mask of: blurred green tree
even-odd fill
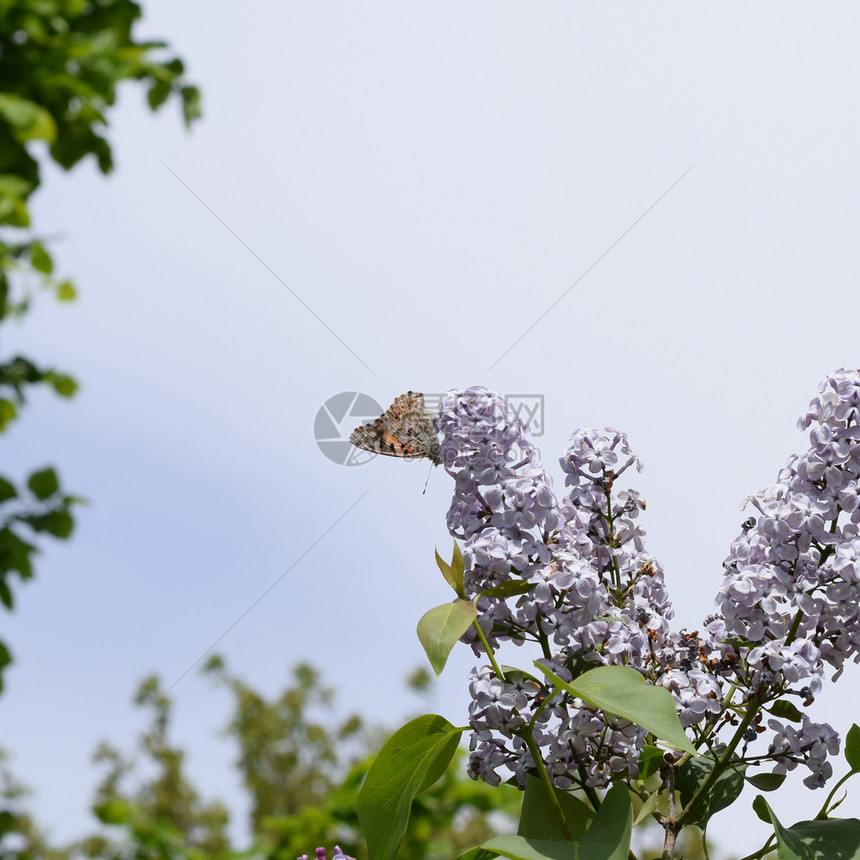
[[[248,856],[291,860],[318,847],[339,845],[350,855],[362,860],[367,858],[355,811],[358,791],[377,750],[388,733],[378,727],[369,727],[359,715],[336,718],[334,693],[320,682],[318,673],[309,664],[296,665],[285,690],[269,700],[230,673],[217,658],[207,669],[231,693],[233,713],[225,733],[238,747],[237,767],[242,776],[248,799],[247,848],[231,843],[231,816],[225,804],[203,798],[186,774],[185,753],[170,742],[172,705],[156,677],[142,681],[134,702],[150,714],[134,753],[123,753],[111,743],[101,743],[94,760],[105,769],[92,809],[101,825],[96,833],[70,846],[53,847],[24,808],[25,791],[0,767],[0,792],[5,784],[7,805],[13,809],[0,819],[0,860],[234,860]],[[441,780],[415,800],[408,836],[398,856],[402,860],[449,860],[500,831],[514,831],[522,794],[512,786],[493,787],[468,779],[463,766],[450,768]]]
[[[164,55],[165,43],[135,40],[132,30],[141,13],[140,5],[130,0],[0,0],[0,326],[25,316],[37,291],[45,288],[63,302],[76,298],[73,282],[57,276],[48,242],[33,231],[28,204],[41,182],[41,165],[49,160],[67,170],[91,155],[103,174],[113,168],[113,154],[105,133],[120,81],[139,81],[146,89],[149,106],[155,111],[172,95],[180,99],[186,124],[199,116],[199,91],[184,81],[182,60]],[[14,607],[13,579],[30,580],[39,534],[68,539],[73,529],[72,507],[81,500],[64,492],[54,468],[40,468],[27,476],[19,487],[13,477],[0,476],[0,602],[8,611]],[[0,356],[0,433],[6,430],[26,402],[29,389],[44,385],[62,397],[73,397],[78,385],[70,375],[21,355]],[[11,656],[7,645],[0,640],[0,685]]]

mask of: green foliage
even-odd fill
[[[851,774],[860,772],[860,727],[853,723],[846,736],[844,754],[847,761],[851,769]]]
[[[645,680],[636,670],[615,666],[601,666],[584,673],[568,684],[541,664],[535,663],[537,667],[558,687],[609,713],[622,717],[636,723],[670,746],[695,754],[695,750],[680,724],[672,695],[664,688],[646,684]]]
[[[473,603],[459,599],[451,603],[444,604],[428,611],[420,620],[417,627],[418,637],[437,676],[442,672],[452,649],[477,618],[477,611]]]
[[[370,749],[378,745],[378,733],[365,730],[362,719],[353,715],[339,722],[332,720],[333,696],[310,665],[296,666],[286,689],[269,701],[227,672],[221,660],[214,658],[208,669],[231,694],[234,714],[227,732],[240,748],[239,764],[250,799],[250,846],[241,849],[231,843],[229,810],[219,801],[205,800],[186,774],[186,754],[169,740],[174,707],[155,676],[142,681],[134,702],[148,714],[148,723],[132,752],[124,754],[111,743],[101,743],[94,760],[104,770],[92,805],[99,829],[71,846],[51,846],[23,807],[26,791],[11,778],[0,757],[0,802],[8,811],[0,813],[0,860],[239,860],[249,857],[291,860],[320,846],[339,844],[351,857],[368,860],[368,853],[358,832],[357,797],[375,758]],[[493,823],[504,822],[512,830],[522,794],[508,785],[497,789],[466,778],[462,751],[453,749],[455,767],[443,767],[451,758],[438,756],[419,781],[421,793],[413,800],[409,830],[397,855],[398,860],[450,860],[474,844],[487,841],[499,832]],[[328,721],[316,722],[315,711],[325,715]],[[261,743],[272,754],[262,756]],[[289,811],[278,804],[293,804]]]
[[[114,157],[106,135],[110,110],[115,103],[120,82],[133,81],[146,88],[149,105],[155,110],[172,95],[180,100],[186,124],[199,116],[199,91],[184,81],[182,61],[164,54],[164,43],[136,41],[132,31],[141,14],[140,5],[130,0],[0,0],[0,231],[0,326],[28,313],[36,289],[48,289],[63,303],[74,299],[77,291],[71,281],[57,277],[55,260],[45,240],[27,232],[32,224],[27,201],[40,184],[41,160],[48,158],[66,170],[90,156],[104,173],[111,171]],[[14,606],[11,573],[25,580],[33,576],[34,535],[44,534],[66,540],[73,531],[72,506],[79,500],[63,493],[55,470],[46,468],[29,476],[26,493],[17,489],[11,479],[0,476],[0,601],[7,610]],[[70,375],[20,355],[0,358],[0,433],[19,417],[30,389],[42,385],[65,399],[74,396],[78,386]],[[10,662],[9,648],[0,641],[0,686],[4,666]]]
[[[779,860],[860,860],[860,820],[853,818],[849,819],[801,821],[789,828],[783,826],[763,797],[759,796],[754,800],[754,808],[761,819],[773,825],[777,843]]]
[[[443,718],[435,715],[426,715],[412,720],[392,735],[379,753],[367,776],[358,798],[358,813],[371,857],[375,860],[395,860],[409,822],[411,803],[416,796],[434,784],[448,768],[455,754],[462,732]]]
[[[93,837],[85,841],[84,850],[90,857],[109,858],[124,856],[127,842],[134,847],[135,858],[170,858],[178,856],[219,858],[229,856],[231,849],[226,830],[229,818],[226,808],[218,802],[203,802],[184,773],[185,753],[169,743],[169,732],[172,706],[155,676],[142,681],[135,698],[136,704],[150,712],[151,720],[139,741],[139,754],[149,775],[131,788],[125,787],[135,771],[134,761],[125,757],[109,743],[103,743],[96,752],[95,761],[108,769],[99,786],[93,810],[102,823],[126,831],[121,842],[103,837]]]
[[[529,775],[527,779],[523,799],[521,815],[517,833],[524,837],[552,841],[565,839],[560,822],[547,795],[547,786],[536,777]],[[571,838],[577,841],[584,833],[595,814],[589,806],[573,794],[553,787],[557,802],[563,813]]]
[[[692,816],[686,823],[706,826],[711,816],[732,804],[739,796],[743,789],[745,772],[747,765],[739,760],[734,760],[716,779]],[[725,747],[717,747],[713,755],[697,756],[686,761],[679,770],[675,785],[680,794],[682,806],[686,807],[709,777],[717,764],[717,760],[725,751]]]
[[[355,763],[348,758],[348,743],[352,740],[360,741],[364,726],[360,716],[352,715],[337,723],[333,720],[331,711],[334,694],[331,689],[320,684],[317,671],[307,664],[299,664],[292,671],[292,682],[280,696],[270,701],[228,672],[219,658],[209,661],[206,670],[233,695],[234,711],[226,732],[239,744],[240,754],[237,765],[251,800],[251,827],[262,838],[267,838],[270,818],[295,814],[306,807],[318,806],[332,791],[348,766]],[[368,749],[361,747],[355,758],[366,755]]]
[[[593,860],[624,860],[628,857],[632,828],[632,806],[627,788],[619,783],[607,793],[589,828],[578,840],[551,841],[515,836],[497,837],[483,844],[482,848],[513,860],[567,860],[577,857]]]
[[[460,548],[455,540],[454,544],[452,562],[449,564],[442,559],[437,550],[435,554],[436,562],[445,579],[449,584],[461,600],[465,600],[466,596],[463,579],[464,573],[464,559]]]

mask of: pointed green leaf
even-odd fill
[[[846,736],[844,755],[853,773],[860,772],[860,727],[853,723]]]
[[[359,819],[368,844],[369,855],[376,860],[393,860],[396,856],[406,831],[412,801],[414,797],[437,781],[447,768],[456,751],[462,731],[438,715],[425,715],[409,722],[389,738],[371,766],[358,797],[357,808]]]
[[[470,601],[457,600],[452,603],[441,605],[430,610],[418,621],[417,634],[435,674],[439,676],[444,668],[451,650],[477,618],[477,610]]]
[[[442,559],[437,550],[435,554],[437,564],[445,579],[453,589],[459,598],[465,600],[466,596],[463,578],[464,578],[464,561],[462,553],[459,546],[455,540],[453,555],[451,564],[449,564]]]
[[[759,810],[766,811],[774,828],[777,839],[779,860],[860,860],[860,820],[855,818],[806,821],[799,822],[786,829],[780,822],[763,797],[759,796],[755,799]]]
[[[526,593],[532,590],[535,585],[525,580],[509,580],[499,585],[486,590],[481,593],[481,596],[498,597],[510,597]]]
[[[669,746],[695,754],[697,752],[684,732],[677,714],[673,697],[665,688],[648,685],[640,674],[633,669],[615,666],[602,666],[584,673],[568,684],[542,665],[536,662],[537,668],[553,681],[555,685],[605,711],[627,719],[646,729]]]
[[[761,773],[747,778],[747,781],[757,789],[761,791],[768,792],[776,790],[782,785],[786,778],[786,774],[765,773]]]
[[[633,821],[633,826],[636,827],[651,816],[654,811],[658,809],[661,791],[659,788],[651,792],[647,797],[640,808]]]
[[[565,837],[554,807],[548,799],[545,785],[537,776],[527,775],[522,807],[517,835],[529,838],[545,840],[561,840]],[[575,840],[581,838],[594,814],[593,810],[585,803],[570,793],[554,788],[555,794],[561,808],[571,836]]]
[[[758,818],[764,822],[772,825],[770,817],[769,807],[766,801],[762,795],[758,795],[753,799],[752,807]]]
[[[775,702],[768,710],[775,717],[788,720],[792,722],[801,722],[803,717],[802,713],[792,702],[783,699]]]

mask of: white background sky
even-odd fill
[[[37,789],[34,808],[58,839],[82,834],[96,774],[88,760],[99,738],[129,745],[142,721],[129,702],[138,679],[153,671],[171,684],[373,484],[373,489],[218,646],[231,668],[270,694],[283,688],[290,664],[308,658],[339,688],[341,705],[396,726],[420,707],[402,688],[403,677],[424,659],[413,630],[423,611],[450,598],[433,562],[433,549],[451,550],[444,522],[453,484],[437,469],[424,496],[425,467],[380,458],[356,469],[335,465],[316,448],[312,422],[321,403],[338,391],[363,390],[385,404],[407,389],[437,391],[474,384],[545,395],[547,430],[538,443],[561,489],[557,458],[575,427],[611,425],[625,430],[647,469],[634,483],[647,499],[648,548],[663,563],[680,625],[695,628],[711,609],[729,543],[739,530],[742,499],[772,481],[789,453],[807,446],[794,424],[825,375],[841,366],[858,367],[857,235],[860,228],[858,7],[780,3],[249,3],[236,7],[148,0],[138,36],[169,39],[204,92],[205,119],[186,135],[173,106],[153,118],[136,89],[123,89],[111,132],[118,170],[106,181],[88,164],[65,176],[49,169],[33,208],[38,229],[65,234],[55,248],[60,268],[77,279],[82,299],[59,307],[46,298],[7,345],[74,371],[84,386],[74,403],[40,396],[5,440],[6,472],[58,463],[66,486],[90,498],[73,541],[46,550],[4,633],[16,657],[0,707],[3,740],[17,772]],[[215,735],[228,719],[228,697],[193,672],[176,686],[176,739],[188,747],[193,778],[235,807],[234,750]],[[456,723],[464,723],[470,654],[461,647],[435,689],[431,706]],[[828,684],[812,715],[847,731],[859,669],[851,665],[839,685]],[[169,173],[166,164],[301,297],[374,372],[369,372]],[[487,368],[695,162],[695,168],[488,373]],[[785,821],[800,819],[824,798],[804,790],[797,778],[792,794],[770,797]],[[750,825],[737,854],[757,848],[755,818],[732,811],[715,820],[714,829]],[[860,813],[856,785],[844,815]]]

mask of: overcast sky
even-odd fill
[[[384,405],[409,388],[430,393],[480,383],[504,393],[544,395],[544,434],[535,440],[562,489],[557,457],[577,426],[623,428],[647,469],[634,485],[647,499],[648,548],[664,565],[679,627],[696,628],[711,609],[730,541],[740,531],[742,499],[774,480],[788,454],[808,444],[794,426],[822,378],[839,366],[858,367],[858,231],[860,227],[858,8],[848,3],[613,4],[478,2],[249,3],[221,11],[201,0],[147,0],[138,37],[169,39],[204,92],[205,119],[186,135],[173,106],[152,117],[135,88],[123,88],[111,128],[118,170],[105,180],[87,163],[66,176],[49,169],[33,207],[38,230],[53,234],[58,263],[80,286],[80,302],[56,307],[46,296],[7,345],[75,372],[83,389],[72,404],[40,396],[4,441],[9,472],[57,463],[66,486],[89,498],[73,541],[49,547],[4,629],[16,657],[2,701],[2,745],[14,751],[13,767],[38,790],[33,807],[58,839],[81,835],[96,775],[88,758],[101,737],[127,746],[142,723],[129,702],[138,679],[153,671],[171,685],[272,585],[287,574],[216,646],[232,669],[270,694],[282,689],[293,662],[311,659],[340,691],[340,704],[394,726],[426,706],[403,692],[402,679],[424,659],[413,629],[423,612],[451,597],[433,562],[434,547],[451,552],[444,520],[453,485],[444,472],[420,465],[379,458],[352,468],[328,460],[313,438],[319,406],[340,392],[362,392]],[[192,776],[235,808],[234,750],[214,735],[228,720],[228,698],[193,670],[176,685],[176,740],[189,747]],[[470,652],[457,648],[429,704],[455,723],[465,723]],[[847,731],[858,670],[852,664],[839,685],[827,685],[811,714]],[[792,794],[771,797],[783,821],[801,819],[824,798],[807,792],[796,778]],[[860,812],[856,785],[843,814]]]

